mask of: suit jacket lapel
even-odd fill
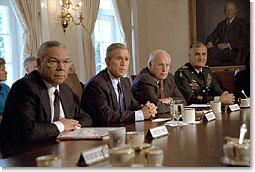
[[[44,110],[45,108],[46,116],[47,122],[51,122],[51,115],[50,100],[47,88],[41,77],[40,78],[38,86],[39,84],[39,90],[41,98],[42,102],[41,100]]]
[[[226,30],[225,35],[226,35],[231,31],[229,30],[233,30],[231,29],[235,26],[233,25],[236,25],[237,21],[237,17],[235,17],[235,18],[229,26],[230,27]]]
[[[193,66],[192,67],[190,63],[189,65],[190,70],[191,68],[191,77],[194,78],[195,82],[196,80],[198,84],[204,86],[204,82],[203,79],[200,78],[195,70]]]
[[[112,82],[109,75],[107,71],[107,69],[105,69],[105,72],[103,74],[106,81],[110,90],[110,95],[112,99],[113,105],[114,106],[113,109],[120,109],[119,104],[117,102],[117,98],[114,88],[112,84]]]
[[[62,85],[63,84],[59,85],[59,94],[62,106],[65,116],[66,117],[68,117],[69,116],[71,112],[67,110],[71,109],[69,107],[68,109],[70,102],[70,101],[66,95],[64,90],[63,89]]]

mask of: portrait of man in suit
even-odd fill
[[[85,84],[85,88],[82,95],[81,103],[80,107],[86,112],[90,115],[93,121],[93,125],[100,126],[107,125],[111,123],[120,123],[125,122],[138,121],[155,117],[155,115],[157,112],[157,107],[153,103],[147,102],[143,105],[140,105],[134,98],[131,92],[130,81],[123,78],[127,71],[129,66],[130,55],[127,47],[120,43],[113,43],[107,48],[105,62],[107,66],[106,68],[93,77]]]
[[[206,40],[206,44],[208,49],[208,53],[207,66],[218,66],[239,65],[244,64],[244,58],[241,57],[246,55],[248,53],[249,43],[249,22],[245,19],[240,18],[236,16],[237,10],[236,4],[232,2],[227,2],[224,7],[224,12],[226,19],[218,23],[216,27],[212,33],[208,36]]]
[[[79,109],[78,105],[73,101],[73,94],[69,86],[63,83],[67,77],[70,63],[69,53],[68,52],[64,45],[57,41],[47,41],[40,46],[37,53],[37,58],[38,70],[33,71],[21,79],[15,82],[12,86],[6,101],[5,108],[1,125],[1,144],[7,146],[36,142],[40,142],[44,140],[54,139],[63,132],[74,130],[82,126],[91,126],[92,122],[90,117],[86,113]]]

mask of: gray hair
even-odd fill
[[[148,63],[147,61],[147,65],[149,68],[149,63],[154,61],[154,58],[157,53],[162,52],[166,53],[169,57],[171,61],[171,58],[169,54],[169,52],[168,54],[165,50],[159,49],[155,50],[154,50],[150,53]]]
[[[4,58],[0,58],[0,66],[7,64],[6,63]]]
[[[121,43],[115,43],[111,44],[111,45],[107,47],[106,54],[106,58],[110,60],[112,60],[110,59],[114,56],[113,51],[116,49],[127,49],[128,50],[127,46]]]
[[[31,62],[36,61],[36,57],[32,56],[28,56],[24,61],[23,64],[24,68],[27,68],[30,64]]]
[[[193,48],[204,47],[206,47],[206,45],[201,42],[197,42],[193,43],[190,47],[189,52],[190,53]]]
[[[233,2],[228,2],[224,4],[224,12],[226,8],[226,7],[228,4],[232,4],[235,9],[236,9],[236,4]]]
[[[52,40],[54,41],[48,41],[43,43],[39,48],[37,52],[37,58],[41,60],[39,61],[42,61],[44,57],[48,54],[48,49],[52,47],[61,47],[65,49],[66,49],[66,50],[68,53],[69,54],[68,50],[66,48],[63,44],[58,41]]]

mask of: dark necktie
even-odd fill
[[[162,81],[160,81],[159,84],[160,93],[161,99],[166,97],[165,96],[165,95],[162,84]]]
[[[117,87],[118,87],[119,99],[120,108],[121,112],[125,111],[124,101],[123,97],[122,88],[120,82],[118,82]]]
[[[54,115],[53,122],[56,121],[58,121],[60,116],[60,102],[59,93],[57,89],[56,89],[54,93],[55,97],[54,102]]]

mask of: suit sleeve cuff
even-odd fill
[[[220,96],[215,96],[214,99],[214,101],[220,101]]]
[[[143,121],[144,119],[143,112],[140,110],[136,111],[135,112],[135,121]]]
[[[55,122],[53,122],[57,127],[59,131],[59,132],[63,132],[64,130],[64,126],[61,122],[57,121]]]
[[[230,43],[228,43],[228,46],[231,51],[232,49]]]

